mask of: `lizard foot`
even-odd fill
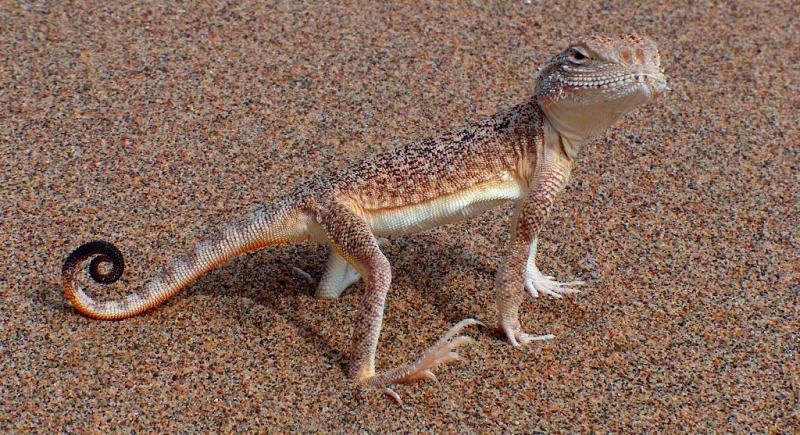
[[[457,336],[464,328],[473,325],[484,325],[483,323],[474,319],[465,319],[455,325],[429,348],[416,360],[372,377],[366,382],[374,388],[382,388],[384,393],[398,403],[403,404],[399,394],[392,390],[389,385],[401,383],[407,383],[424,380],[437,380],[432,370],[436,367],[460,359],[458,353],[454,351],[457,347],[473,342],[472,338],[463,335]]]
[[[525,288],[532,297],[538,298],[539,292],[557,298],[561,298],[563,294],[569,294],[578,293],[582,290],[573,287],[584,285],[584,281],[579,281],[561,282],[555,281],[553,276],[546,276],[537,270],[534,270],[530,273],[526,273],[525,280]]]
[[[302,269],[299,268],[294,266],[291,266],[292,270],[296,273],[303,277],[309,284],[316,284],[316,280],[307,272]]]
[[[554,334],[536,335],[530,334],[523,332],[519,324],[506,325],[504,323],[500,325],[503,332],[504,332],[512,346],[519,347],[522,345],[526,345],[534,341],[550,340],[555,338]]]

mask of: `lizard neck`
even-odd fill
[[[544,146],[549,149],[556,150],[561,150],[568,157],[570,161],[574,161],[585,143],[592,138],[580,135],[570,131],[563,131],[556,127],[545,114],[542,121],[543,137]]]

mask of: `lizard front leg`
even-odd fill
[[[523,332],[518,317],[519,308],[526,294],[524,287],[531,296],[538,297],[539,292],[557,297],[562,294],[578,292],[572,287],[583,282],[558,283],[540,272],[535,263],[538,235],[558,194],[564,188],[569,178],[572,163],[562,151],[546,148],[539,161],[527,194],[516,208],[512,230],[512,239],[496,280],[496,301],[498,309],[498,326],[505,333],[512,345],[517,346],[536,340],[551,339],[552,335],[533,335]]]
[[[377,241],[365,220],[345,205],[336,203],[318,211],[316,218],[323,230],[332,249],[352,266],[360,274],[366,285],[360,303],[359,312],[354,330],[348,372],[348,377],[363,384],[380,389],[400,403],[399,395],[390,389],[389,385],[428,379],[435,379],[431,369],[459,358],[454,351],[458,346],[471,342],[471,338],[457,335],[465,327],[479,322],[468,318],[453,327],[417,359],[381,373],[375,374],[375,359],[386,299],[391,283],[391,269],[388,261],[381,251]]]
[[[538,239],[534,238],[530,243],[528,250],[528,258],[525,266],[524,277],[524,284],[526,289],[531,296],[535,298],[541,293],[557,298],[561,298],[563,294],[579,293],[581,291],[573,287],[582,285],[586,283],[579,280],[567,282],[561,282],[555,281],[553,276],[546,276],[539,270],[535,262],[538,244]]]

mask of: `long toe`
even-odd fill
[[[474,342],[472,338],[458,334],[465,328],[472,325],[483,325],[482,322],[472,319],[465,319],[452,327],[417,359],[385,372],[376,375],[366,381],[371,386],[383,389],[382,391],[400,404],[400,396],[388,387],[394,384],[437,379],[433,371],[436,367],[461,359],[459,355],[455,350],[459,347]]]
[[[562,295],[579,293],[582,291],[576,287],[586,284],[584,282],[579,280],[567,282],[560,282],[552,280],[552,277],[545,276],[540,279],[531,281],[530,284],[526,281],[526,287],[528,291],[533,297],[537,297],[539,293],[545,294],[555,298],[562,298]]]
[[[526,333],[520,333],[518,339],[521,344],[527,344],[533,341],[551,340],[556,337],[552,334],[538,335],[534,335]]]
[[[425,352],[422,356],[409,367],[408,374],[397,379],[396,383],[407,383],[421,380],[430,379],[426,372],[433,374],[431,370],[436,367],[460,359],[460,356],[454,350],[461,345],[469,343],[473,341],[470,337],[464,336],[459,336],[450,341],[439,341]]]

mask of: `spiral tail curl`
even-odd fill
[[[91,257],[88,272],[95,282],[106,285],[115,283],[121,276],[124,270],[124,257],[117,247],[107,241],[93,241],[80,246],[67,257],[62,268],[63,289],[66,296],[78,312],[88,317],[105,320],[118,320],[134,316],[159,305],[208,271],[229,259],[241,254],[275,244],[302,241],[308,238],[309,214],[295,207],[281,207],[270,211],[259,210],[209,239],[198,244],[190,254],[176,260],[157,277],[121,300],[100,302],[93,299],[83,291],[76,279],[81,266]],[[111,269],[106,272],[100,269],[103,263],[111,263]]]

